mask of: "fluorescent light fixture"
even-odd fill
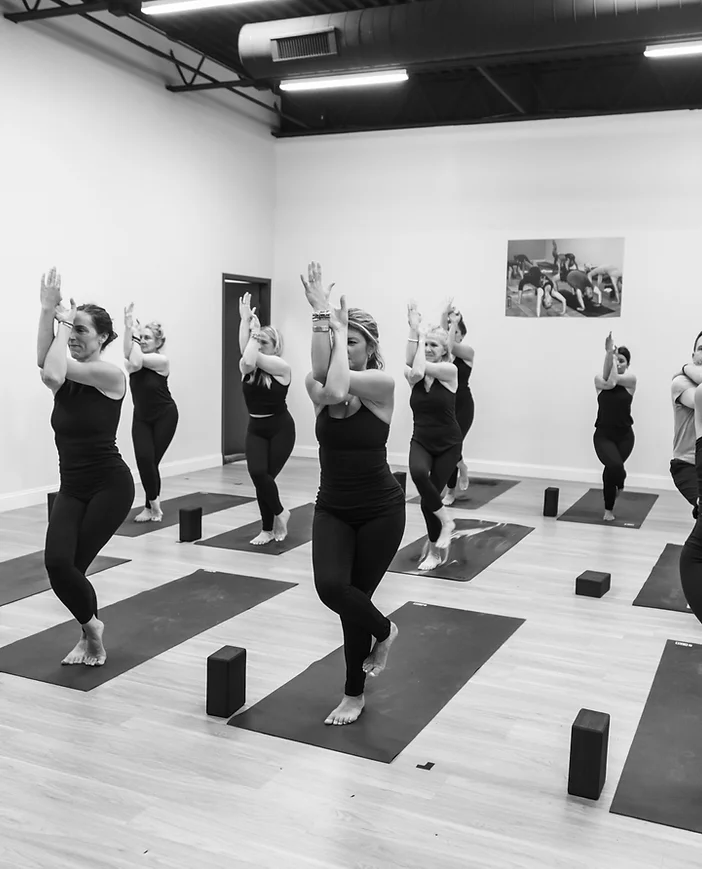
[[[158,2],[143,5],[141,9],[142,14],[153,15],[169,14],[201,10],[216,7],[238,5],[242,3],[255,2],[259,2],[259,0],[182,0],[182,2],[171,2],[171,0],[165,0],[165,2],[158,1]]]
[[[670,43],[664,43],[657,45],[647,46],[644,52],[645,57],[656,58],[674,57],[698,55],[702,55],[702,41],[694,41]]]
[[[400,83],[408,80],[407,70],[396,70],[367,73],[340,75],[312,78],[289,79],[280,83],[280,90],[289,92],[339,88],[356,87]]]

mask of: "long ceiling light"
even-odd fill
[[[656,45],[647,46],[644,52],[645,56],[651,58],[659,58],[689,56],[702,54],[702,41],[694,41],[671,43],[663,43]]]
[[[182,0],[182,2],[171,2],[171,0],[156,0],[158,2],[142,4],[141,13],[148,15],[158,15],[194,11],[216,7],[236,5],[251,2],[260,2],[260,0]]]
[[[287,92],[338,88],[357,87],[399,83],[408,81],[408,75],[406,70],[395,70],[370,73],[350,74],[311,78],[290,79],[280,82],[280,89]]]

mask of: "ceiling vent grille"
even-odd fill
[[[298,60],[339,55],[338,49],[336,29],[332,27],[321,30],[271,39],[272,59],[277,62]]]

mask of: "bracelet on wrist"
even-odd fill
[[[139,344],[141,343],[141,339],[133,336],[131,340],[135,343]]]
[[[329,322],[323,323],[325,322],[313,322],[313,332],[327,333],[330,331],[330,327]]]
[[[408,337],[408,342],[415,343],[419,343],[419,339],[409,338]]]
[[[324,311],[312,311],[312,320],[315,321],[326,320],[330,320],[331,313],[328,309]]]
[[[73,323],[62,319],[57,319],[58,323],[61,324],[65,325],[72,329],[73,327]]]

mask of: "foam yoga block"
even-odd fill
[[[56,498],[59,492],[48,492],[47,495],[47,500],[48,518],[50,518],[53,506]]]
[[[181,542],[190,542],[198,540],[202,537],[202,507],[193,507],[191,508],[182,508],[179,512],[179,529],[180,533],[179,538]]]
[[[606,773],[610,715],[586,709],[581,709],[572,725],[571,734],[570,759],[568,782],[568,794],[594,800],[599,799],[605,783]]]
[[[543,515],[547,517],[556,517],[558,512],[559,489],[555,487],[549,487],[545,489],[544,498]]]
[[[230,717],[244,705],[246,690],[246,650],[238,647],[224,646],[207,658],[207,690],[206,711],[208,715],[220,717]]]
[[[404,493],[406,493],[406,489],[407,473],[405,472],[394,472],[393,475],[396,479],[401,487]]]
[[[587,570],[576,578],[576,588],[575,593],[579,595],[601,598],[610,588],[611,584],[611,574],[600,572]]]

